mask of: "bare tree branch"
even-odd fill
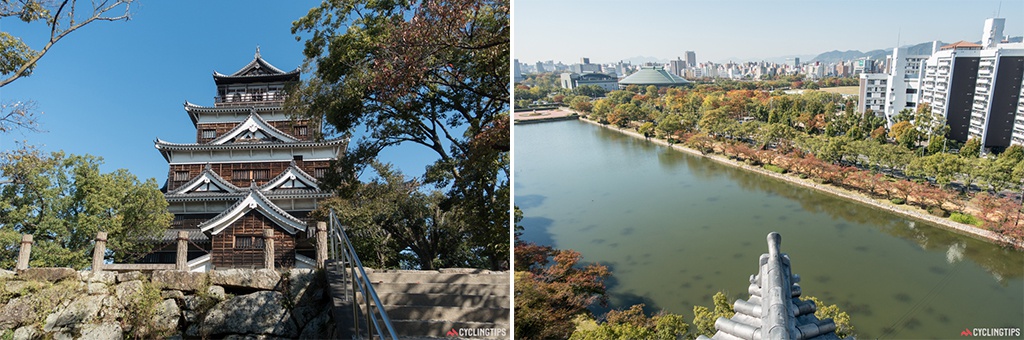
[[[43,132],[39,128],[38,120],[40,114],[36,110],[36,103],[33,101],[24,102],[18,101],[7,102],[0,104],[0,133],[5,133],[17,129],[24,129],[33,132]]]
[[[130,20],[130,7],[134,0],[119,0],[109,5],[107,1],[94,5],[91,16],[83,21],[76,23],[75,12],[77,1],[71,0],[68,10],[67,21],[68,28],[60,30],[61,14],[67,4],[68,6],[68,0],[64,0],[61,4],[52,18],[50,38],[46,45],[31,58],[26,61],[6,79],[0,80],[0,88],[26,75],[50,48],[63,38],[72,32],[94,21],[113,21]],[[104,16],[108,12],[114,10],[124,4],[124,14],[119,16]],[[8,13],[7,4],[5,4],[3,13]]]

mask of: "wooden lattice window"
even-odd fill
[[[308,130],[307,126],[303,125],[299,126],[294,126],[294,131],[296,136],[306,136],[308,132]]]
[[[327,172],[328,168],[324,167],[319,167],[314,169],[314,177],[320,179],[324,178]]]
[[[234,249],[264,249],[264,241],[262,236],[254,235],[234,235]]]
[[[251,169],[249,170],[233,170],[232,175],[232,180],[265,180],[270,179],[270,169]]]
[[[190,179],[189,172],[187,171],[175,171],[174,174],[173,180],[176,181],[186,181]]]
[[[206,129],[202,130],[202,138],[207,139],[211,139],[216,137],[216,131],[213,129]]]

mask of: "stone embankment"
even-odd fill
[[[758,173],[791,183],[837,196],[908,217],[938,225],[954,232],[982,240],[999,244],[1016,244],[1018,248],[1024,248],[1024,241],[1017,241],[994,232],[932,215],[919,209],[905,205],[895,205],[886,200],[878,200],[860,193],[825,184],[819,184],[809,179],[802,179],[794,176],[772,172],[759,167],[732,160],[724,156],[715,154],[702,155],[699,151],[688,148],[678,144],[670,144],[665,140],[654,138],[647,138],[635,131],[603,125],[588,119],[580,118],[580,120],[637,138],[646,139],[654,143],[666,146],[676,150],[699,156],[727,165]]]
[[[0,339],[100,339],[151,338],[190,339],[222,338],[226,339],[285,338],[313,339],[332,338],[334,327],[327,296],[326,282],[323,273],[309,269],[293,269],[284,271],[236,269],[199,273],[181,271],[129,272],[125,273],[78,271],[68,268],[30,268],[17,273],[0,269]]]

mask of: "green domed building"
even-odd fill
[[[690,82],[681,77],[670,73],[660,66],[642,66],[640,71],[634,73],[620,80],[619,85],[623,88],[629,85],[648,86],[648,85],[663,86],[680,86],[690,84]]]

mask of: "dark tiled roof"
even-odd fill
[[[751,276],[748,291],[751,297],[747,300],[737,300],[733,306],[736,313],[731,319],[721,317],[714,323],[717,331],[711,339],[719,340],[730,339],[797,339],[828,340],[839,339],[835,332],[836,326],[832,319],[819,320],[813,315],[816,310],[815,302],[799,300],[801,289],[798,284],[800,276],[792,274],[789,256],[780,252],[781,236],[775,231],[767,236],[769,252],[759,257],[759,273]],[[697,339],[709,339],[702,335]]]

